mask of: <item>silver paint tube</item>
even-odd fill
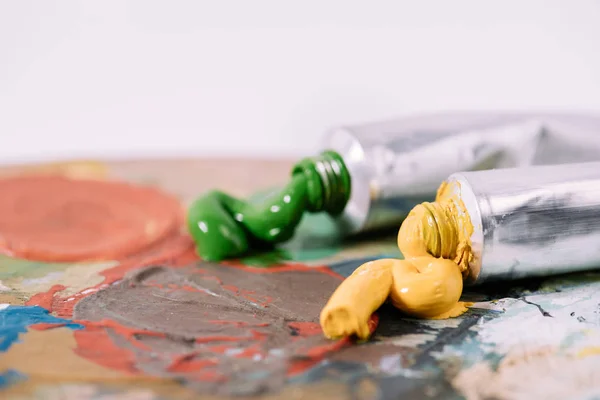
[[[466,282],[471,284],[500,279],[513,279],[587,270],[600,267],[600,162],[592,162],[557,166],[544,166],[459,173],[449,176],[447,182],[458,182],[459,194],[473,225],[471,240],[473,259],[469,266],[469,276]]]
[[[352,187],[349,201],[342,215],[336,219],[338,229],[346,235],[384,227],[398,227],[409,211],[418,203],[434,200],[438,184],[453,172],[593,161],[600,161],[600,115],[492,113],[451,113],[438,115],[428,115],[363,125],[335,128],[326,134],[321,148],[337,151],[343,158],[351,176]]]

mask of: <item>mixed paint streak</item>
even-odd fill
[[[42,330],[62,326],[72,329],[82,329],[84,325],[76,324],[69,320],[55,317],[49,314],[49,311],[39,306],[15,306],[4,304],[0,306],[0,351],[5,351],[9,349],[11,345],[19,340],[19,335],[26,333],[28,329],[38,329]]]
[[[125,182],[76,179],[49,175],[31,176],[27,175],[0,179],[0,232],[0,253],[19,258],[55,262],[68,262],[121,259],[125,256],[137,253],[159,241],[173,231],[179,230],[183,217],[183,208],[177,199],[154,188],[132,185]]]
[[[501,399],[526,398],[536,394],[551,399],[560,394],[581,392],[575,385],[586,375],[585,388],[596,390],[595,375],[588,372],[599,357],[595,349],[600,348],[600,321],[597,295],[600,290],[600,275],[586,274],[544,281],[525,281],[522,286],[486,287],[480,293],[467,293],[465,300],[476,302],[470,312],[456,320],[432,321],[404,318],[393,307],[385,306],[379,312],[379,326],[370,342],[351,346],[346,342],[322,342],[322,333],[317,322],[305,316],[313,313],[307,309],[304,319],[281,318],[282,324],[276,325],[273,315],[282,304],[294,304],[293,298],[281,303],[281,294],[266,291],[252,279],[266,280],[275,286],[284,275],[307,274],[323,277],[312,281],[331,281],[332,287],[369,258],[353,260],[315,269],[297,265],[281,265],[272,269],[246,267],[233,261],[229,265],[197,264],[190,247],[165,258],[171,262],[140,269],[124,264],[109,271],[97,290],[76,296],[71,302],[55,287],[38,300],[59,310],[65,317],[55,317],[39,306],[8,307],[4,310],[26,310],[35,316],[20,324],[20,336],[28,329],[52,329],[66,326],[72,330],[76,342],[75,354],[109,370],[119,371],[125,379],[142,379],[147,376],[178,380],[190,389],[201,393],[234,394],[253,394],[266,391],[277,393],[288,384],[315,385],[321,382],[342,382],[350,391],[364,390],[365,382],[370,382],[370,392],[381,398],[404,396],[480,399],[492,397]],[[202,319],[197,332],[177,332],[161,316],[164,304],[185,304],[196,302],[196,314],[169,306],[178,321]],[[205,315],[198,303],[217,296],[227,297],[238,310]],[[25,377],[17,371],[3,371],[2,383],[18,385]],[[550,374],[569,389],[561,389],[541,383]],[[541,381],[539,385],[519,385],[519,376],[525,374]],[[125,308],[118,308],[120,296],[139,299],[129,303],[130,316]],[[562,368],[550,367],[558,362],[568,364],[573,371],[566,374]],[[239,315],[239,307],[248,307],[252,312]],[[75,312],[64,304],[77,302]],[[153,316],[156,326],[142,320]],[[326,298],[327,290],[315,290]]]
[[[180,268],[157,266],[141,270],[116,284],[81,301],[75,308],[74,320],[95,321],[90,324],[106,328],[104,332],[108,337],[119,342],[124,354],[119,357],[111,351],[112,359],[130,360],[124,372],[135,374],[152,374],[168,378],[183,379],[199,390],[229,394],[242,388],[251,392],[282,386],[288,378],[301,373],[322,360],[327,353],[349,344],[348,340],[333,342],[325,340],[314,317],[325,300],[323,285],[331,289],[339,283],[341,277],[325,269],[315,269],[294,265],[265,269],[218,265],[204,263]],[[84,330],[75,334],[81,349],[99,341],[100,332]],[[103,352],[97,352],[97,362],[107,364]],[[304,289],[287,293],[285,289],[295,284]],[[147,362],[150,353],[155,355],[151,363]]]

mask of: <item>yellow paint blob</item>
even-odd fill
[[[469,304],[459,301],[463,287],[463,276],[467,276],[469,263],[472,259],[470,239],[473,229],[470,219],[460,198],[460,189],[458,184],[449,185],[445,183],[440,186],[435,203],[422,203],[411,211],[398,232],[398,245],[406,260],[384,259],[369,262],[362,265],[338,287],[321,313],[320,322],[325,335],[330,338],[355,335],[364,340],[370,335],[368,322],[372,314],[388,299],[397,308],[407,315],[420,318],[439,319],[459,316],[466,311]]]

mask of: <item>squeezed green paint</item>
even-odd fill
[[[266,267],[288,261],[295,262],[308,262],[328,258],[338,253],[343,248],[341,239],[333,221],[328,215],[322,213],[316,214],[305,213],[293,236],[289,241],[277,245],[274,249],[260,252],[254,252],[240,259],[245,265]],[[267,194],[263,193],[258,193],[251,197],[251,201],[264,198]]]
[[[275,244],[286,242],[292,238],[305,213],[325,212],[331,215],[337,215],[345,208],[350,192],[350,176],[341,157],[335,152],[327,151],[316,157],[302,160],[294,166],[289,183],[279,191],[272,193],[260,201],[255,202],[239,199],[217,190],[210,192],[196,200],[189,208],[187,219],[188,229],[196,243],[198,254],[207,261],[219,261],[224,259],[243,256],[250,250],[272,249]],[[330,182],[324,182],[322,176],[318,171],[318,162],[333,162],[337,168],[328,170]]]

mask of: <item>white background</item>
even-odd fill
[[[168,1],[146,0],[134,1],[0,0],[0,163],[64,157],[122,157],[190,155],[300,156],[312,152],[323,131],[332,125],[366,121],[424,111],[502,108],[600,110],[600,1],[440,1],[258,0]]]

